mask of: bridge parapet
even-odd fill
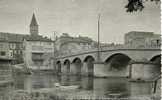
[[[104,47],[101,47],[101,50],[108,50],[121,49],[160,49],[161,46],[159,45],[149,45],[139,46],[127,45],[119,44],[115,44],[117,45],[112,45]]]
[[[103,51],[107,51],[112,50],[110,51],[115,50],[125,50],[138,49],[142,49],[140,50],[145,49],[162,49],[160,47],[162,46],[158,45],[148,45],[135,47],[135,46],[126,45],[120,44],[115,44],[117,45],[112,45],[108,46],[104,47],[106,46],[100,48],[101,53]],[[74,55],[88,54],[89,53],[97,52],[98,49],[96,48],[89,48],[91,49],[86,49],[74,52],[63,52],[65,53],[58,52],[57,58],[69,56]]]

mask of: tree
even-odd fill
[[[124,7],[128,10],[125,10],[128,12],[141,11],[144,9],[144,2],[150,1],[151,2],[156,2],[157,3],[161,1],[159,0],[128,0],[128,4]]]

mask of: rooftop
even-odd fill
[[[52,42],[52,40],[47,37],[44,37],[40,35],[36,36],[31,36],[29,35],[24,38],[24,39],[28,41],[39,41],[48,42]]]
[[[125,34],[126,35],[153,35],[154,33],[155,32],[151,32],[139,31],[131,31]]]
[[[47,37],[44,37],[40,35],[36,36],[27,35],[26,33],[26,35],[24,34],[10,33],[4,32],[0,32],[0,39],[1,41],[16,42],[22,42],[24,39],[28,41],[41,41],[48,42],[52,42],[52,40]]]
[[[0,32],[1,41],[2,40],[7,40],[9,42],[22,42],[24,37],[28,36],[27,35],[14,33]]]
[[[30,25],[31,26],[38,26],[38,24],[36,20],[35,14],[33,13],[32,19]]]

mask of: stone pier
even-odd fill
[[[83,72],[81,72],[83,76],[88,76],[88,64],[85,62],[84,61],[81,71]]]
[[[62,63],[61,73],[63,74],[67,74],[67,66],[63,64]]]
[[[130,64],[130,68],[131,66],[130,71],[130,79],[133,81],[137,80],[142,81],[140,80],[144,81],[151,80],[156,77],[160,74],[160,70],[158,69],[161,69],[157,67],[159,67],[158,64],[152,62],[146,61],[132,61]]]
[[[77,74],[77,70],[75,64],[71,63],[73,64],[70,64],[70,74],[73,75]]]
[[[70,74],[73,75],[81,75],[81,71],[82,67],[81,69],[82,65],[73,63],[71,64],[70,65]]]
[[[105,69],[106,69],[104,63],[100,62],[96,62],[95,64],[94,62],[94,76],[97,77],[107,77],[107,75]]]
[[[111,68],[109,62],[108,64],[101,62],[99,63],[94,63],[94,76],[97,77],[128,77],[129,75],[129,68],[131,67],[127,66],[125,68],[121,69],[119,69]]]

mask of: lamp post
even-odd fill
[[[98,45],[97,55],[97,59],[99,63],[100,61],[100,14],[99,12],[98,17],[97,29],[98,31],[98,40],[97,40],[98,42],[97,47]]]

